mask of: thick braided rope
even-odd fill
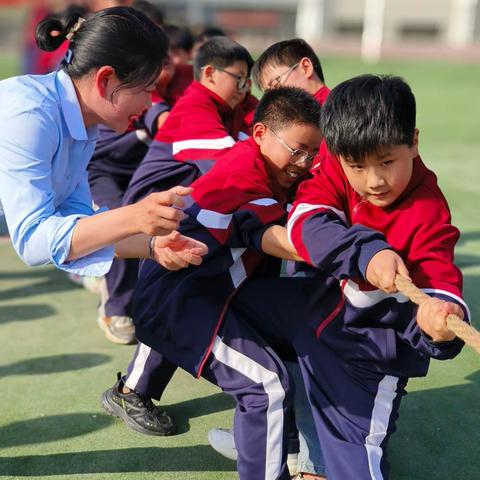
[[[451,314],[446,317],[447,328],[468,345],[480,353],[480,332],[454,314]],[[395,279],[395,284],[398,290],[416,304],[420,305],[431,297],[414,285],[411,281],[399,275],[397,275]]]

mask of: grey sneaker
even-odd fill
[[[127,345],[136,343],[135,330],[132,318],[125,316],[100,316],[98,319],[98,325],[104,332],[107,339],[114,343]]]
[[[165,436],[171,435],[175,433],[176,426],[174,421],[166,412],[161,410],[153,403],[151,399],[132,390],[128,393],[121,392],[124,384],[120,372],[117,375],[118,379],[116,383],[102,394],[101,400],[101,404],[108,414],[115,416],[123,420],[127,427],[135,431],[143,434]]]

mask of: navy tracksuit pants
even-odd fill
[[[313,315],[309,308],[309,301],[315,288],[315,279],[279,278],[264,280],[253,280],[247,283],[233,299],[231,307],[243,321],[248,322],[250,326],[272,345],[282,348],[293,346],[299,361],[308,397],[311,404],[317,433],[325,459],[327,479],[332,480],[380,480],[388,478],[389,468],[386,453],[386,447],[390,436],[394,431],[401,400],[408,378],[383,374],[368,367],[368,361],[364,363],[348,361],[321,336],[317,338],[314,331],[305,320]]]
[[[139,261],[136,259],[126,259],[114,258],[110,269],[105,276],[106,290],[102,292],[102,310],[101,314],[107,316],[131,316],[131,303],[138,275]],[[129,181],[129,177],[123,176],[91,174],[89,180],[92,196],[96,205],[100,207],[106,206],[110,209],[117,208],[122,206],[122,200]]]

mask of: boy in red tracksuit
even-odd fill
[[[326,85],[323,70],[319,59],[309,44],[302,39],[295,38],[278,42],[267,48],[255,62],[252,71],[252,79],[262,91],[281,86],[294,86],[305,90],[314,96],[322,106],[331,90]]]
[[[205,43],[199,50],[194,62],[194,70],[195,79],[175,105],[164,124],[157,133],[144,159],[132,179],[124,199],[124,203],[131,203],[143,197],[146,193],[163,189],[165,185],[189,185],[202,174],[209,170],[217,158],[231,147],[238,140],[242,123],[235,120],[234,109],[243,102],[250,86],[249,75],[253,62],[247,50],[236,42],[226,37],[216,37]]]
[[[259,88],[264,91],[284,85],[301,88],[313,95],[320,105],[324,104],[330,90],[325,84],[325,79],[320,60],[310,45],[302,39],[295,38],[278,42],[270,46],[258,57],[252,69],[252,78]],[[301,472],[302,478],[315,479],[323,478],[325,469],[323,457],[317,440],[310,408],[304,387],[298,364],[289,362],[287,366],[296,386],[295,397],[295,418],[298,426],[300,447],[298,455],[289,455],[289,465],[291,472]],[[208,439],[212,447],[227,458],[236,459],[236,452],[232,431],[223,429],[211,429],[208,434]],[[314,164],[318,163],[318,159],[327,151],[323,140],[319,154]],[[292,264],[288,264],[286,271],[290,272]]]
[[[304,89],[318,101],[320,105],[324,105],[330,91],[325,82],[325,77],[320,60],[312,48],[304,39],[295,38],[278,42],[267,48],[256,61],[252,69],[252,79],[262,91],[281,86],[292,86]],[[320,158],[328,152],[324,140],[319,153]]]
[[[319,127],[320,107],[313,97],[301,89],[287,87],[266,92],[255,113],[252,137],[237,144],[217,162],[209,172],[193,183],[192,205],[184,211],[189,216],[181,224],[180,230],[207,243],[209,251],[201,266],[174,271],[158,268],[148,261],[141,265],[134,302],[133,316],[138,338],[143,344],[160,352],[172,362],[197,377],[202,376],[236,398],[235,439],[238,451],[238,469],[240,478],[246,480],[291,479],[285,464],[288,429],[283,425],[290,418],[291,394],[289,382],[283,382],[284,368],[278,355],[245,323],[230,310],[230,302],[238,290],[254,276],[258,276],[267,253],[292,260],[292,248],[287,241],[285,228],[280,226],[285,219],[287,202],[299,181],[307,174],[320,145],[322,135]],[[120,415],[123,411],[117,394],[108,396],[109,405]],[[275,235],[278,228],[285,233],[283,240]]]
[[[315,276],[251,281],[234,300],[232,307],[260,332],[270,329],[268,341],[293,345],[301,367],[326,464],[328,480],[388,478],[386,448],[390,435],[394,432],[400,404],[409,377],[426,375],[431,357],[441,360],[455,358],[464,344],[446,328],[446,317],[450,312],[469,320],[468,308],[462,298],[462,275],[453,262],[455,245],[460,232],[450,224],[450,212],[432,171],[427,169],[418,154],[418,131],[415,127],[415,99],[408,85],[401,78],[364,75],[342,83],[332,90],[322,110],[322,127],[329,154],[313,172],[313,178],[300,185],[288,223],[289,239],[304,260],[319,270]],[[397,274],[408,277],[433,298],[418,307],[395,289],[394,279]]]
[[[217,37],[208,41],[199,49],[194,64],[196,79],[177,102],[150,145],[147,153],[134,174],[123,197],[123,204],[133,203],[151,192],[163,190],[166,185],[189,185],[213,166],[216,160],[233,146],[240,137],[241,128],[246,128],[244,118],[246,114],[245,107],[254,108],[253,97],[246,95],[250,87],[249,75],[253,62],[247,50],[236,42],[226,37]],[[167,414],[153,405],[151,398],[159,400],[177,367],[144,344],[140,342],[128,369],[128,376],[103,393],[102,404],[107,411],[123,419],[127,426],[141,433],[156,435],[168,435],[174,432],[174,422]],[[112,407],[117,399],[124,407],[119,411]],[[132,292],[136,282],[135,278],[129,288]]]

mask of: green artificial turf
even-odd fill
[[[99,405],[100,393],[114,382],[116,370],[125,370],[134,348],[109,344],[96,325],[96,296],[69,283],[64,274],[50,267],[30,269],[20,262],[6,240],[0,240],[0,377],[2,381],[0,419],[0,476],[7,478],[117,479],[196,480],[235,479],[235,464],[221,457],[208,447],[206,435],[209,428],[231,426],[233,402],[203,381],[195,381],[185,373],[178,371],[161,404],[179,421],[179,435],[166,438],[141,436],[126,429],[121,422],[105,415]],[[376,66],[365,66],[355,59],[325,58],[323,63],[328,85],[332,87],[344,78],[367,71],[400,74],[408,80],[417,97],[420,150],[425,162],[437,172],[440,183],[451,206],[454,222],[463,232],[457,250],[457,260],[465,276],[465,292],[476,326],[480,329],[480,227],[478,209],[480,202],[480,137],[478,130],[480,66],[421,62],[385,62]],[[480,478],[480,408],[480,357],[467,348],[458,358],[447,362],[433,361],[428,377],[411,381],[401,409],[397,432],[392,438],[389,451],[393,480],[444,479],[475,480]],[[13,59],[0,60],[0,77],[12,74],[16,67]]]

